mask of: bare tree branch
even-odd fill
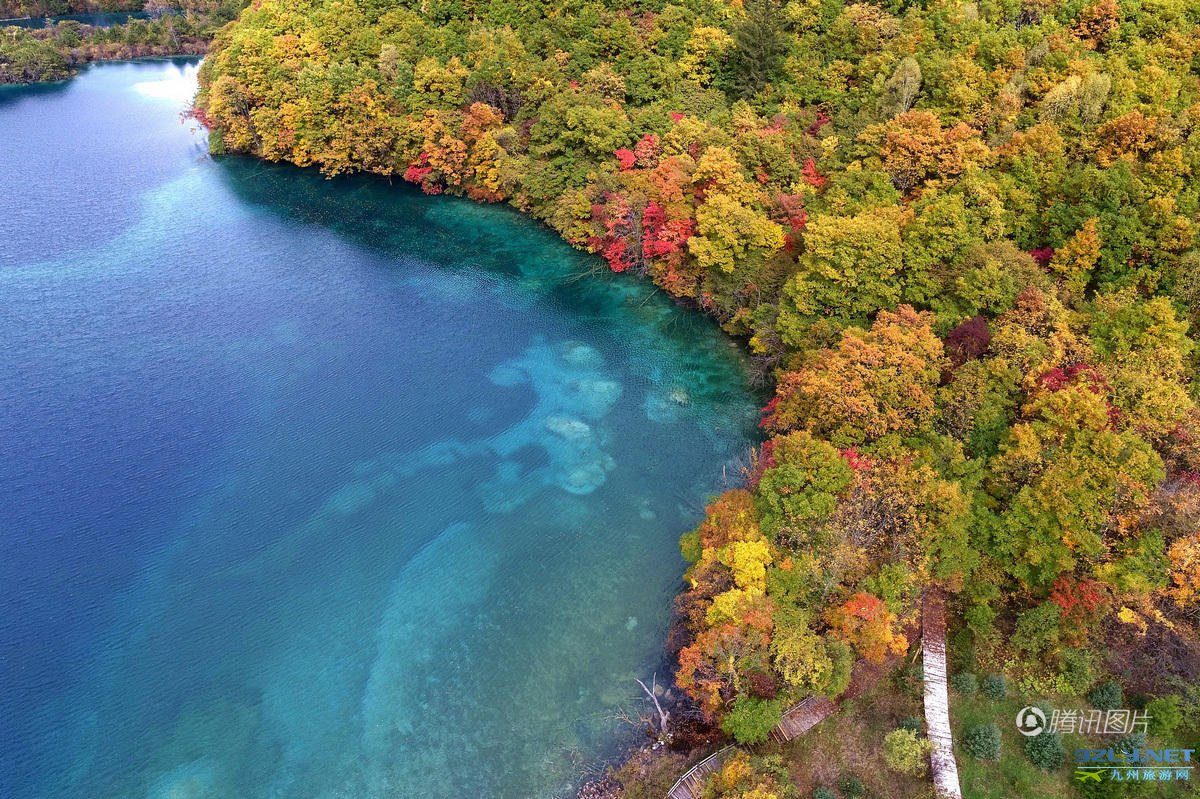
[[[659,731],[664,735],[669,733],[670,716],[669,712],[663,709],[656,694],[656,674],[652,676],[653,690],[647,687],[643,681],[635,678],[638,683],[653,703],[658,714],[659,718]]]

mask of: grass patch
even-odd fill
[[[897,683],[903,679],[898,675],[884,677],[860,695],[845,701],[835,714],[804,735],[781,746],[772,744],[773,749],[783,755],[801,797],[810,797],[818,786],[824,786],[836,789],[841,778],[851,774],[861,780],[866,796],[875,799],[928,799],[934,795],[929,779],[905,776],[889,770],[884,764],[883,749],[885,735],[898,728],[904,719],[923,715],[922,702],[911,684],[898,691]]]
[[[1079,784],[1074,779],[1074,751],[1079,748],[1104,748],[1113,746],[1120,736],[1063,734],[1063,742],[1067,752],[1067,762],[1062,768],[1052,772],[1042,772],[1030,762],[1024,751],[1025,738],[1016,729],[1016,716],[1021,707],[1048,701],[1055,708],[1087,711],[1091,706],[1081,699],[1016,696],[1001,700],[992,700],[981,695],[974,697],[951,697],[952,725],[964,799],[1083,799]],[[1106,796],[1163,799],[1181,799],[1200,796],[1200,782],[1172,781],[1122,785]],[[964,751],[962,743],[966,730],[976,724],[994,722],[1001,730],[1002,747],[999,761],[981,761]],[[1150,738],[1146,745],[1150,747],[1195,747],[1180,741],[1162,741]]]

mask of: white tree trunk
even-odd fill
[[[653,703],[659,717],[659,731],[661,735],[667,735],[671,732],[669,728],[670,722],[670,714],[662,706],[659,701],[657,694],[656,673],[652,677],[653,689],[649,688],[639,679],[636,680],[643,690]]]

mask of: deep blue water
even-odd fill
[[[637,280],[605,274],[542,228],[504,208],[433,197],[369,178],[326,181],[311,172],[240,159],[210,160],[202,132],[178,119],[194,87],[195,63],[162,61],[95,66],[68,83],[0,91],[0,458],[0,797],[136,797],[140,799],[546,797],[568,792],[582,766],[610,753],[621,731],[611,716],[639,699],[634,678],[662,668],[661,644],[682,567],[676,540],[733,472],[753,433],[754,410],[736,350],[708,321],[676,308]]]

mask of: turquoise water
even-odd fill
[[[93,66],[71,83],[0,91],[0,273],[0,788],[4,798],[547,797],[569,793],[583,767],[611,753],[623,733],[613,713],[639,701],[635,677],[664,672],[662,641],[682,567],[676,542],[737,467],[753,435],[754,408],[737,351],[708,321],[677,309],[640,282],[604,273],[542,228],[508,210],[435,197],[368,179],[325,181],[313,173],[246,160],[207,158],[203,135],[178,117],[194,87],[194,62],[162,61]]]
[[[144,12],[100,12],[89,14],[73,14],[49,17],[33,17],[0,19],[0,27],[10,26],[34,29],[50,27],[60,22],[73,21],[96,27],[107,27],[125,24],[131,20],[140,19],[151,19],[151,14]]]

